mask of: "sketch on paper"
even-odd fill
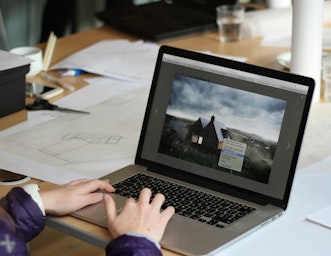
[[[79,115],[75,114],[61,115],[56,118],[34,126],[17,133],[4,137],[0,139],[0,150],[38,162],[57,167],[93,178],[99,178],[111,172],[134,162],[142,122],[146,106],[149,88],[145,87],[114,97],[86,109],[91,115]]]
[[[44,153],[57,158],[66,162],[77,162],[81,159],[75,159],[74,155],[75,156],[79,155],[79,152],[82,151],[90,145],[107,144],[118,144],[122,137],[117,135],[110,135],[106,134],[106,135],[86,133],[78,133],[76,134],[68,133],[58,142],[54,144],[41,148],[40,151]]]

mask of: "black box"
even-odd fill
[[[3,50],[0,54],[0,62],[2,62],[0,66],[0,118],[14,113],[24,109],[25,107],[25,93],[26,75],[29,71],[30,65],[27,61],[18,59],[23,57],[18,56],[10,53],[4,53]],[[5,66],[8,65],[8,68]]]

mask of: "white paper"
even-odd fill
[[[131,42],[127,40],[104,40],[90,46],[80,51],[75,53],[54,65],[50,68],[51,70],[58,69],[80,69],[92,73],[108,77],[126,81],[142,81],[151,82],[154,70],[159,47],[158,45],[151,43],[147,43],[140,41]],[[248,59],[240,56],[220,55],[213,55],[245,62]]]
[[[115,97],[143,87],[149,87],[151,83],[143,82],[128,82],[116,80],[104,77],[97,77],[84,80],[90,85],[79,90],[74,93],[64,97],[54,102],[53,103],[62,107],[72,109],[83,110],[89,107],[100,103],[112,97]],[[22,122],[5,130],[1,131],[0,138],[4,137],[9,135],[32,127],[39,124],[53,119],[66,114],[55,111],[28,111],[28,116],[27,121]]]
[[[324,208],[308,216],[307,216],[306,220],[320,225],[331,229],[331,206],[328,206]]]
[[[88,178],[88,176],[83,175],[76,172],[72,172],[68,170],[43,163],[39,161],[35,161],[24,157],[9,153],[0,150],[0,160],[1,158],[0,168],[9,171],[45,181],[48,181],[55,184],[63,184],[76,179]]]
[[[93,78],[85,79],[85,80],[89,85],[83,88],[68,96],[62,98],[55,103],[64,107],[76,109],[85,109],[92,106],[100,103],[113,97],[116,97],[130,92],[143,87],[150,88],[150,82],[133,82],[121,81],[113,79],[106,77],[97,77]]]
[[[53,167],[79,176],[94,178],[99,178],[114,171],[134,162],[142,122],[145,111],[149,90],[149,86],[145,86],[138,89],[131,90],[127,93],[113,96],[107,100],[84,109],[90,112],[90,115],[68,114],[64,115],[60,114],[55,118],[16,133],[0,138],[0,157],[2,160],[2,154],[8,153],[21,158],[22,168],[17,168],[15,161],[12,166],[7,165],[5,167],[11,171],[27,175],[47,181],[54,182],[54,173],[59,173],[59,171],[41,173],[37,167],[34,172],[28,168],[24,171],[24,166],[30,166],[30,161]],[[74,178],[73,175],[56,176],[58,182],[68,182],[67,178]],[[47,111],[56,114],[54,111]],[[107,85],[111,88],[111,83]],[[126,85],[121,83],[122,86]]]
[[[103,40],[73,54],[61,61],[51,67],[50,70],[59,69],[80,69],[95,74],[118,79],[128,81],[151,81],[152,79],[154,69],[159,48],[158,44],[146,43],[142,41],[131,42],[127,40]]]
[[[31,61],[31,60],[25,57],[15,54],[11,53],[6,51],[0,50],[0,71],[8,70],[14,68],[26,65],[30,63]]]

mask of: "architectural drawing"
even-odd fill
[[[121,95],[116,96],[85,109],[91,113],[90,115],[81,115],[75,114],[61,115],[56,118],[42,123],[0,139],[0,151],[6,152],[45,164],[73,172],[93,178],[99,178],[128,164],[133,163],[137,147],[142,121],[144,116],[149,89],[148,87],[143,87]]]
[[[55,144],[44,147],[39,150],[44,153],[62,160],[69,162],[76,162],[80,159],[75,159],[70,156],[76,155],[75,152],[82,150],[92,144],[96,145],[100,144],[118,144],[122,137],[123,136],[110,135],[106,134],[106,135],[86,133],[81,133],[73,134],[69,133],[64,136],[61,141]]]

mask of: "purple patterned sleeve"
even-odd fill
[[[36,236],[44,229],[45,225],[45,217],[37,204],[31,197],[28,193],[26,193],[21,187],[16,187],[11,190],[5,197],[0,200],[0,206],[7,214],[11,218],[11,222],[14,224],[15,235],[24,241],[27,242],[34,238]]]
[[[153,242],[143,237],[140,237],[128,235],[124,235],[115,239],[108,244],[106,248],[106,255],[109,256],[162,256],[161,252]]]
[[[25,240],[19,237],[15,234],[15,229],[12,224],[12,219],[8,216],[0,209],[0,255],[2,256],[17,255],[23,256],[27,256],[29,255],[28,248],[27,248]]]
[[[30,195],[21,188],[13,188],[4,198],[0,199],[0,256],[15,255],[26,256],[30,255],[26,246],[26,242],[30,241],[42,231],[45,226],[45,217],[36,202],[32,199]],[[162,254],[158,247],[150,240],[144,237],[129,235],[123,235],[110,242],[106,248],[106,256],[162,256]]]

